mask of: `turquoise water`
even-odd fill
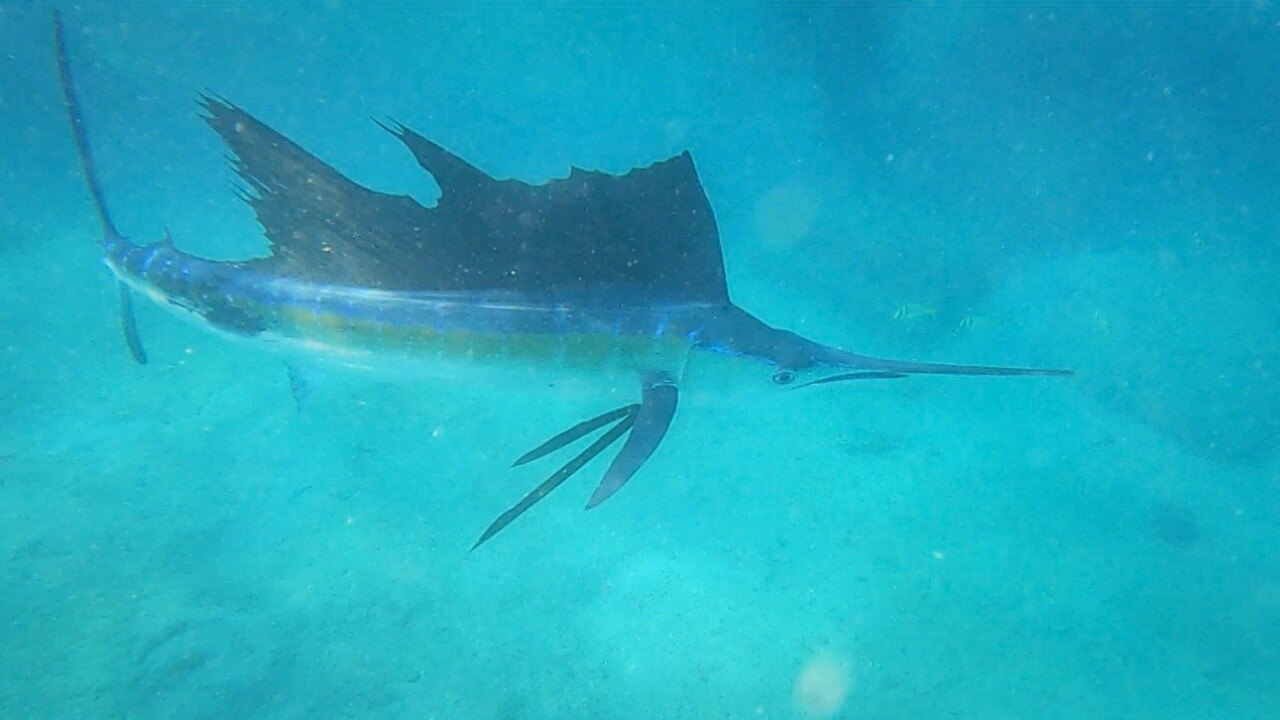
[[[691,148],[718,218],[734,300],[769,321],[865,353],[933,360],[1074,367],[1071,380],[925,378],[733,396],[732,402],[682,408],[664,445],[623,493],[588,514],[581,509],[604,466],[593,465],[478,552],[467,552],[479,531],[551,470],[508,464],[555,431],[616,404],[540,390],[425,381],[397,384],[336,370],[314,380],[305,410],[297,412],[279,358],[202,333],[143,303],[138,317],[153,362],[134,366],[120,338],[115,299],[57,91],[46,3],[0,2],[1,209],[0,398],[0,717],[773,718],[1264,718],[1280,717],[1280,418],[1280,285],[1276,280],[1280,218],[1280,10],[1266,2],[1211,9],[937,9],[679,6],[571,9],[498,3],[374,7],[335,0],[296,7],[90,3],[63,7],[83,102],[117,224],[136,241],[159,239],[167,227],[183,249],[225,259],[265,252],[253,214],[236,199],[221,146],[194,113],[199,90],[231,98],[363,184],[432,201],[436,188],[368,117],[395,117],[499,176],[541,181],[577,166],[619,172]]]

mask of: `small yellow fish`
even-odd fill
[[[897,308],[892,315],[893,319],[904,322],[911,322],[929,318],[937,317],[937,309],[935,308],[917,303],[905,303]]]
[[[979,331],[992,326],[994,321],[987,317],[970,313],[961,318],[954,329],[953,334],[958,336],[960,334]]]

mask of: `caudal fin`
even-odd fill
[[[58,64],[60,82],[73,133],[84,174],[90,190],[102,228],[104,238],[119,238],[119,234],[110,216],[92,154],[70,67],[66,45],[64,27],[59,13],[55,8],[53,12],[54,40]]]
[[[64,28],[59,11],[53,10],[54,40],[59,72],[59,77],[65,103],[83,171],[101,226],[104,244],[121,239],[107,207],[103,190],[97,173],[82,114],[76,93],[67,52]],[[139,336],[132,306],[132,299],[129,288],[120,282],[118,287],[121,322],[127,345],[134,360],[140,364],[147,364],[148,358]]]

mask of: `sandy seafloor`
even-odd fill
[[[205,88],[233,98],[362,182],[432,198],[410,159],[366,119],[391,114],[503,177],[561,177],[570,163],[619,172],[691,146],[720,222],[734,299],[774,323],[863,352],[941,360],[1074,367],[1071,380],[921,378],[777,392],[766,379],[723,402],[684,407],[661,450],[624,491],[597,510],[581,511],[602,465],[597,462],[480,551],[467,550],[487,523],[551,470],[547,463],[511,471],[513,457],[611,401],[452,382],[389,383],[331,370],[298,413],[279,358],[202,333],[145,304],[138,319],[153,362],[133,365],[118,335],[114,289],[94,243],[97,231],[60,110],[47,37],[47,5],[0,2],[7,51],[0,100],[6,134],[0,256],[0,718],[277,718],[1280,718],[1280,462],[1275,451],[1279,317],[1274,243],[1279,227],[1274,79],[1249,74],[1280,59],[1280,15],[1265,3],[1189,16],[1167,10],[834,10],[688,8],[551,10],[497,3],[427,11],[329,2],[285,9],[93,4],[65,8],[87,115],[119,226],[142,241],[170,228],[180,247],[229,258],[264,249],[251,214],[236,202],[216,139],[193,116],[192,96]],[[1026,63],[1032,45],[1059,74],[993,76],[993,62]],[[904,126],[893,113],[929,119],[883,143],[854,130]],[[840,23],[875,31],[875,41],[847,42]]]

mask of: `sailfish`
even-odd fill
[[[357,365],[392,356],[430,369],[502,366],[517,383],[548,370],[557,375],[601,375],[631,383],[639,398],[568,428],[515,460],[515,466],[533,462],[597,433],[595,439],[489,525],[472,547],[479,547],[602,453],[622,442],[586,504],[591,509],[615,495],[657,450],[674,421],[690,358],[709,353],[752,368],[758,385],[799,387],[924,375],[1013,376],[1067,375],[1069,370],[898,361],[857,354],[769,326],[730,299],[716,219],[689,151],[619,175],[573,168],[566,177],[537,184],[494,177],[397,121],[378,121],[437,183],[440,198],[429,208],[405,194],[387,194],[359,185],[238,106],[214,95],[201,95],[202,117],[226,144],[246,202],[252,208],[270,246],[269,256],[239,261],[216,261],[185,253],[169,238],[140,245],[122,236],[110,216],[72,76],[63,25],[55,12],[54,37],[60,81],[75,143],[101,228],[104,261],[118,282],[122,325],[128,348],[137,363],[148,361],[133,314],[133,298],[139,295],[221,334],[260,341],[297,353],[339,358]]]

